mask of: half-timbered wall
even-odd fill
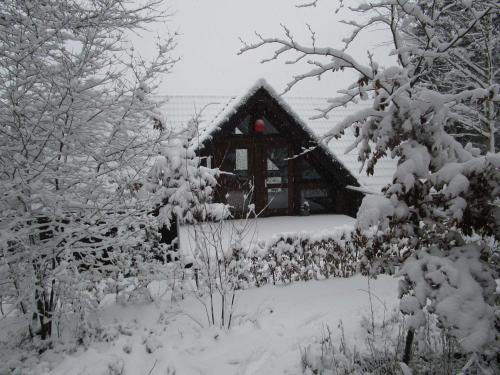
[[[210,164],[221,169],[222,173],[220,177],[216,197],[218,201],[230,203],[235,213],[244,211],[247,204],[254,204],[256,210],[261,216],[292,215],[311,213],[340,213],[354,216],[359,206],[362,197],[360,193],[347,189],[347,185],[358,186],[357,180],[327,151],[318,145],[314,139],[291,114],[286,111],[265,89],[261,88],[241,106],[224,122],[200,148],[201,155],[210,159]],[[256,120],[263,120],[265,129],[261,132],[255,131]]]

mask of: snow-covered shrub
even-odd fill
[[[405,349],[405,336],[407,316],[396,309],[388,311],[382,301],[375,297],[368,286],[371,314],[363,316],[361,322],[361,335],[364,345],[355,345],[350,338],[345,338],[342,321],[334,332],[328,325],[322,332],[322,336],[301,350],[301,361],[304,374],[384,374],[442,375],[469,374],[471,362],[462,352],[458,340],[452,335],[440,329],[440,324],[435,315],[426,312],[425,323],[425,329],[419,331],[418,344],[413,349],[413,355],[408,367],[400,361]],[[383,314],[374,312],[374,304],[383,303]]]
[[[358,252],[357,248],[351,239],[350,231],[336,231],[331,233],[313,234],[304,232],[296,233],[288,233],[275,236],[267,245],[266,254],[263,259],[267,264],[273,283],[279,282],[287,283],[300,280],[323,279],[331,277],[351,277],[358,269]]]
[[[316,374],[327,375],[371,375],[375,374],[380,375],[401,375],[401,368],[397,359],[398,337],[389,337],[388,331],[388,326],[394,330],[396,321],[391,322],[384,322],[383,327],[377,326],[377,332],[365,332],[372,339],[366,340],[366,348],[358,348],[347,339],[344,334],[342,322],[339,323],[339,331],[337,335],[333,335],[331,329],[327,326],[321,338],[312,344],[301,350],[301,360],[303,375],[310,375]],[[384,336],[377,337],[382,332]]]
[[[302,246],[300,235],[293,236],[283,235],[276,237],[272,243],[268,245],[268,250],[265,259],[267,261],[272,265],[271,269],[273,281],[278,281],[284,283],[289,283],[300,280],[302,275],[301,270],[303,255],[305,249]]]
[[[249,288],[252,284],[252,280],[254,275],[251,270],[251,260],[245,252],[244,245],[240,242],[233,242],[226,257],[224,258],[225,266],[227,269],[230,287],[236,290]],[[257,280],[255,280],[253,284],[257,284]]]
[[[365,345],[355,345],[350,339],[345,337],[341,321],[335,333],[327,326],[319,338],[301,350],[301,361],[303,373],[307,375],[315,374],[334,375],[384,375],[388,374],[403,375],[409,374],[418,375],[449,375],[475,373],[470,371],[470,364],[467,357],[461,353],[459,343],[453,336],[445,334],[439,329],[437,321],[431,315],[427,316],[425,330],[419,332],[418,344],[413,350],[412,359],[408,367],[400,361],[405,348],[404,334],[405,330],[405,316],[396,310],[381,321],[375,321],[370,317],[364,317],[361,326]]]
[[[335,231],[326,233],[316,234],[304,232],[279,234],[266,243],[262,242],[255,244],[248,245],[239,237],[229,245],[228,249],[220,254],[220,258],[212,257],[212,265],[222,264],[224,278],[232,290],[263,285],[269,283],[277,284],[311,280],[324,279],[332,277],[349,277],[355,274],[359,267],[359,252],[351,237],[350,231]]]
[[[227,217],[229,213],[227,206],[223,204],[212,203],[213,190],[217,184],[218,169],[207,168],[201,164],[202,159],[196,153],[198,128],[201,114],[199,114],[190,121],[183,130],[162,144],[160,152],[155,161],[140,192],[143,196],[148,198],[159,209],[158,226],[164,225],[168,228],[177,221],[182,224],[203,222],[208,220],[219,221]]]
[[[246,221],[241,225],[234,222],[225,222],[221,220],[204,221],[192,226],[193,232],[192,244],[194,244],[193,253],[193,266],[196,271],[197,288],[196,293],[198,299],[203,305],[209,325],[218,325],[222,328],[230,329],[237,290],[253,285],[250,260],[247,253],[249,245],[245,244],[243,240],[247,230]],[[231,228],[229,239],[224,236],[224,224]]]
[[[397,239],[389,233],[386,233],[372,229],[367,231],[361,230],[358,226],[355,230],[352,235],[353,246],[359,251],[359,271],[364,275],[370,275],[387,274],[394,275],[400,264],[405,259],[408,249],[405,245],[406,239]]]
[[[249,271],[251,275],[250,279],[253,281],[256,287],[272,282],[269,278],[269,271],[274,264],[271,260],[266,265],[264,260],[266,251],[265,243],[262,241],[252,246],[251,246],[247,255],[246,256],[250,262],[250,266]]]
[[[460,343],[464,351],[469,353],[476,352],[480,348],[495,340],[496,333],[493,323],[495,318],[494,303],[496,283],[484,262],[480,262],[481,250],[478,244],[465,244],[461,246],[454,246],[447,250],[437,246],[422,250],[408,259],[402,267],[401,273],[406,278],[400,282],[401,304],[401,310],[409,316],[408,326],[417,330],[425,325],[425,310],[437,314],[441,327],[455,337]],[[449,251],[449,256],[443,257],[443,251]]]

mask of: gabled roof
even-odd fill
[[[370,104],[365,102],[334,110],[329,115],[328,119],[323,118],[314,120],[310,118],[318,114],[318,110],[328,105],[328,98],[316,97],[285,97],[278,95],[272,87],[264,80],[260,80],[241,96],[167,96],[160,98],[164,103],[161,107],[166,122],[165,126],[176,128],[185,126],[194,116],[199,115],[199,139],[201,143],[207,139],[225,122],[251,97],[260,89],[264,88],[301,127],[315,138],[319,138],[347,116],[361,109],[367,108]],[[358,160],[358,153],[356,148],[347,154],[345,152],[356,138],[349,128],[341,139],[329,141],[328,148],[335,159],[341,163],[358,181],[365,189],[373,191],[379,191],[387,184],[391,182],[396,166],[395,160],[387,158],[382,159],[377,163],[374,176],[367,176],[365,171],[360,171],[361,164]]]

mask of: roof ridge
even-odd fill
[[[195,98],[211,98],[215,97],[222,98],[226,98],[236,96],[234,95],[226,95],[216,94],[212,95],[206,94],[164,94],[160,95],[153,95],[153,98],[168,98],[174,97]]]
[[[238,95],[224,94],[170,94],[162,94],[160,95],[155,95],[152,97],[157,98],[182,97],[231,97],[236,96]],[[330,99],[333,97],[323,96],[304,96],[282,95],[279,94],[277,95],[283,98],[306,99]]]
[[[169,98],[173,97],[190,98],[223,98],[238,97],[238,95],[230,94],[218,94],[163,94],[161,95],[154,95],[153,98]],[[328,100],[333,99],[333,97],[327,96],[303,96],[283,95],[277,94],[280,98],[289,99],[309,99],[314,100],[323,99]],[[367,101],[361,101],[360,102],[369,102]],[[354,104],[360,104],[359,103]]]

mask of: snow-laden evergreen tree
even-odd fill
[[[167,261],[174,260],[180,260],[182,256],[174,244],[160,243],[159,233],[163,230],[176,232],[175,226],[182,224],[198,224],[208,220],[220,222],[230,214],[226,205],[212,202],[214,190],[217,184],[218,169],[209,168],[204,165],[202,157],[197,156],[196,151],[198,144],[198,135],[200,115],[196,115],[183,129],[163,129],[164,124],[160,126],[161,131],[175,132],[176,136],[172,137],[161,146],[161,150],[148,174],[144,184],[141,188],[140,194],[155,207],[155,214],[158,219],[154,228],[150,232],[156,239],[153,252]],[[168,119],[158,112],[157,117],[157,124],[167,123]]]
[[[177,130],[177,134],[162,145],[160,155],[155,159],[154,164],[148,174],[147,179],[142,192],[153,193],[150,199],[156,199],[155,203],[159,208],[160,225],[170,227],[176,219],[181,223],[194,223],[209,220],[221,220],[228,215],[227,207],[223,204],[212,203],[212,198],[217,181],[218,170],[206,167],[202,162],[202,158],[196,155],[196,150],[198,146],[197,138],[200,115],[190,121],[184,129]],[[164,123],[168,119],[163,119]]]
[[[175,61],[171,56],[174,41],[171,36],[157,42],[157,55],[149,60],[142,59],[134,50],[130,37],[134,32],[165,19],[158,0],[149,0],[135,4],[120,0],[58,0],[28,1],[6,0],[0,4],[0,279],[2,300],[9,312],[19,311],[26,321],[26,333],[46,339],[54,334],[54,321],[60,322],[67,311],[83,317],[99,297],[90,292],[103,277],[130,266],[131,256],[143,240],[143,232],[155,219],[151,214],[154,200],[139,192],[155,159],[162,150],[160,146],[176,134],[154,131],[153,126],[156,105],[151,96],[159,81],[159,75],[170,70]]]
[[[357,15],[356,21],[345,21],[354,28],[351,35],[342,40],[346,44],[337,48],[319,46],[315,33],[311,32],[311,45],[300,43],[286,27],[284,38],[270,38],[259,35],[257,42],[243,45],[241,53],[268,45],[278,46],[271,60],[287,54],[294,55],[288,62],[306,61],[312,66],[311,70],[295,77],[287,86],[286,91],[302,80],[338,71],[352,70],[360,76],[352,85],[341,91],[317,117],[326,116],[333,109],[367,97],[373,100],[372,107],[347,117],[325,136],[324,142],[340,136],[351,126],[357,136],[352,148],[358,147],[360,161],[369,174],[373,173],[379,159],[388,155],[398,159],[398,165],[391,184],[384,189],[383,195],[370,195],[365,197],[358,213],[358,226],[362,229],[370,229],[390,243],[401,247],[401,258],[395,260],[392,246],[384,247],[388,251],[379,255],[401,266],[401,310],[409,316],[407,342],[403,360],[409,363],[413,337],[425,324],[425,311],[437,315],[442,330],[456,339],[464,353],[470,354],[469,366],[494,367],[499,347],[499,333],[498,308],[495,304],[495,266],[493,253],[500,237],[500,155],[492,153],[482,154],[470,145],[464,146],[446,130],[452,122],[464,120],[462,109],[483,105],[490,107],[499,103],[499,85],[492,80],[479,81],[464,74],[464,66],[453,66],[467,41],[480,42],[478,34],[485,23],[498,17],[499,7],[496,1],[467,1],[463,0],[426,2],[389,0],[378,0],[348,8]],[[359,34],[381,25],[389,30],[397,65],[381,67],[369,52],[366,62],[349,55],[349,47]],[[450,90],[431,80],[436,69],[440,69],[445,62],[451,76],[462,77],[463,83]],[[451,31],[443,30],[449,26],[439,20],[451,8],[465,16],[454,18]],[[414,31],[417,24],[424,31],[423,42],[416,43],[406,36]],[[479,119],[469,119],[478,128],[483,127]],[[317,6],[317,0],[303,6]],[[461,54],[464,59],[473,59],[470,55]]]

